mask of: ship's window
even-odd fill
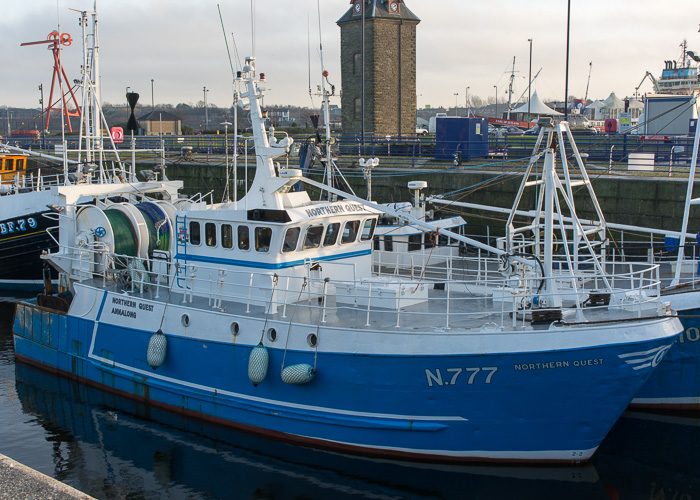
[[[418,233],[418,234],[409,235],[408,242],[408,251],[416,251],[421,249],[422,239],[422,233]]]
[[[295,227],[286,230],[283,245],[282,252],[288,252],[295,251],[297,246],[300,232],[300,228]]]
[[[255,247],[256,251],[261,252],[269,252],[272,233],[272,229],[268,227],[255,227]]]
[[[192,245],[200,245],[201,241],[200,226],[199,222],[191,221],[189,225],[189,240]]]
[[[229,249],[233,247],[233,235],[232,226],[229,224],[223,224],[221,227],[221,241],[222,247]]]
[[[373,243],[373,249],[376,250],[380,250],[380,237],[375,237]]]
[[[332,223],[327,226],[326,233],[324,237],[323,246],[328,246],[335,245],[337,241],[338,236],[340,227],[340,223],[336,222],[337,223]]]
[[[250,250],[249,235],[249,230],[248,226],[241,225],[237,227],[238,237],[238,248],[241,250]]]
[[[206,242],[207,246],[216,246],[216,235],[217,229],[215,223],[205,223],[205,234]]]
[[[316,226],[311,226],[307,229],[303,245],[303,250],[318,248],[320,245],[324,227],[321,224]]]
[[[341,244],[346,244],[355,242],[360,224],[359,220],[345,222],[341,239]]]
[[[9,171],[14,170],[14,159],[8,158],[5,161],[5,170]]]
[[[372,238],[374,231],[376,223],[376,219],[372,218],[373,219],[368,219],[364,222],[360,238],[361,241],[368,241]]]
[[[17,170],[22,170],[24,169],[24,165],[25,159],[21,158],[23,159],[17,159]]]
[[[384,238],[384,250],[387,251],[393,251],[393,237],[390,235],[385,235]]]

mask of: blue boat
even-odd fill
[[[662,295],[677,313],[685,330],[679,337],[676,344],[639,392],[631,404],[632,408],[668,411],[700,411],[700,280],[698,276],[699,257],[697,252],[697,237],[687,233],[691,206],[698,204],[699,199],[692,197],[700,145],[700,127],[696,127],[695,137],[689,174],[684,214],[680,233],[667,233],[667,254],[657,259],[657,263],[670,267],[670,272],[663,282]],[[691,245],[686,245],[686,240],[689,236],[696,239]],[[698,106],[697,100],[694,105]]]
[[[292,139],[266,130],[259,103],[263,95],[253,58],[248,58],[235,84],[243,86],[239,104],[250,110],[256,157],[256,177],[244,198],[217,204],[192,203],[172,211],[120,202],[81,206],[66,198],[58,251],[47,256],[69,291],[65,311],[31,302],[18,303],[13,327],[16,359],[157,407],[283,441],[354,454],[422,461],[578,463],[587,461],[683,329],[659,294],[658,266],[632,266],[615,281],[629,285],[616,288],[601,269],[585,233],[575,255],[555,256],[553,251],[554,213],[560,209],[559,196],[570,202],[556,171],[553,148],[532,160],[542,165],[544,258],[490,246],[303,176],[301,172],[273,161],[289,154]],[[471,245],[475,252],[393,270],[389,275],[372,267],[374,228],[383,213],[446,239],[446,245]],[[316,189],[316,200],[297,183]]]

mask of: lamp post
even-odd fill
[[[225,152],[226,174],[226,186],[224,192],[223,201],[228,202],[229,200],[229,167],[228,144],[228,126],[233,124],[227,121],[226,121],[220,124],[225,126]]]
[[[468,118],[470,115],[469,96],[469,91],[470,87],[468,86],[467,85],[465,95],[466,115]]]
[[[458,93],[454,93],[453,95],[455,96],[455,116],[457,116],[458,112],[457,114],[458,99]]]
[[[154,104],[154,79],[151,79],[152,100],[152,111],[156,110],[155,109]]]
[[[498,92],[497,85],[494,85],[495,93],[495,117],[498,118]]]
[[[208,130],[208,123],[209,121],[208,117],[207,98],[207,94],[208,90],[204,86],[203,88],[204,99],[205,117],[205,131]]]
[[[529,125],[531,118],[530,112],[531,110],[530,99],[531,101],[531,84],[532,78],[531,74],[532,64],[532,45],[533,39],[529,37],[528,41],[530,45],[529,64],[528,90],[528,111],[527,120]]]

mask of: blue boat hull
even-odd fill
[[[684,331],[653,373],[632,402],[630,407],[641,409],[700,412],[700,308],[695,308],[677,311],[684,328]]]
[[[674,340],[673,332],[642,342],[577,349],[497,354],[413,355],[373,355],[332,352],[301,352],[269,347],[269,372],[265,380],[255,387],[248,378],[248,362],[252,347],[231,342],[211,342],[169,334],[166,361],[156,371],[146,363],[148,344],[153,332],[115,326],[73,316],[57,314],[24,302],[18,305],[14,325],[15,352],[19,361],[29,362],[117,393],[193,416],[283,440],[352,453],[417,460],[456,461],[559,462],[573,463],[587,461]],[[282,364],[309,363],[317,368],[315,379],[306,385],[287,385],[280,378]],[[635,356],[645,358],[643,366],[630,362]]]

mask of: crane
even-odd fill
[[[52,100],[55,86],[57,79],[61,95],[60,99],[63,105],[60,111],[65,115],[69,131],[72,132],[70,116],[80,116],[81,110],[67,76],[60,60],[60,46],[70,46],[72,42],[71,36],[67,33],[59,33],[56,31],[52,31],[45,40],[23,43],[19,46],[25,46],[43,44],[47,44],[49,49],[53,52],[54,66],[51,88],[49,98],[49,104],[45,121],[44,129],[48,130],[51,111],[56,111],[60,108],[55,108]],[[69,93],[76,109],[72,111],[67,109],[66,96]],[[67,92],[63,92],[63,84],[69,85]]]
[[[654,92],[659,93],[658,85],[656,80],[652,74],[648,71],[646,71],[646,74],[635,89],[635,98],[639,97],[638,91],[641,86],[648,77],[651,80],[653,87]]]

